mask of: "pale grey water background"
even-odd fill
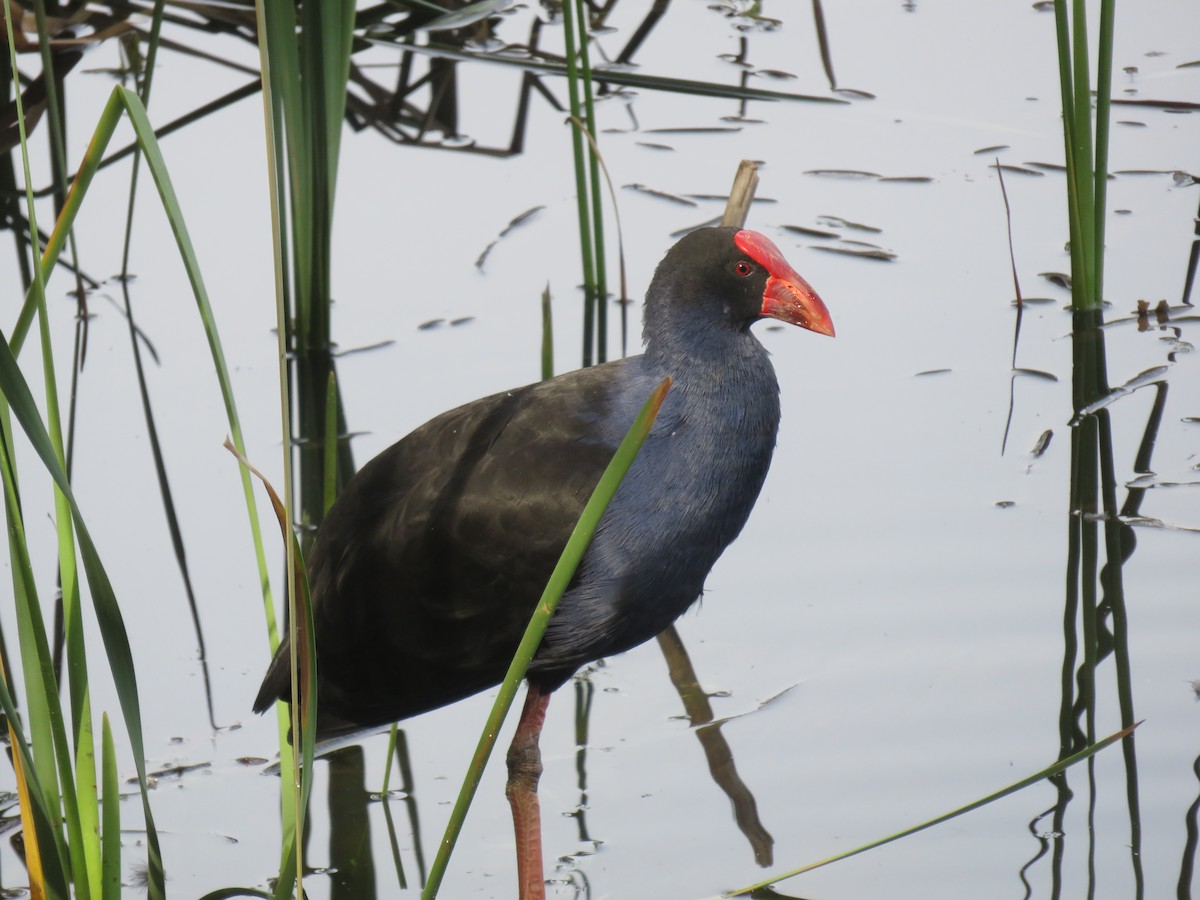
[[[700,608],[678,624],[702,684],[723,694],[712,702],[775,850],[774,871],[824,857],[942,813],[1052,763],[1057,753],[1067,526],[1071,317],[1066,293],[1037,274],[1067,270],[1064,178],[1006,174],[1022,293],[1054,300],[1026,308],[1017,365],[1058,376],[1017,379],[1005,455],[1014,308],[996,156],[1011,165],[1062,160],[1053,16],[1027,4],[829,3],[825,11],[839,85],[877,95],[848,105],[753,103],[739,132],[653,135],[631,127],[621,100],[599,106],[608,169],[620,186],[635,182],[673,193],[723,193],[738,159],[763,159],[761,196],[748,224],[776,240],[800,272],[823,294],[839,330],[834,342],[791,329],[758,328],[783,383],[784,423],[776,463],[744,535],[717,565]],[[128,618],[152,768],[204,764],[152,794],[173,897],[239,884],[263,886],[276,869],[278,781],[240,757],[272,757],[274,721],[248,712],[268,655],[236,473],[209,358],[158,202],[144,184],[134,264],[139,321],[164,363],[152,373],[152,391],[199,594],[219,725],[212,733],[189,622],[154,486],[123,322],[115,307],[95,297],[76,483]],[[525,155],[505,161],[392,146],[373,133],[346,134],[335,236],[335,335],[343,348],[393,340],[389,348],[347,357],[338,366],[360,463],[442,408],[538,377],[539,295],[548,281],[555,297],[556,368],[578,365],[578,279],[568,135],[562,115],[536,100]],[[546,857],[558,898],[702,898],[765,877],[715,783],[653,643],[609,662],[590,676],[596,689],[586,756],[588,842],[566,815],[578,804],[572,694],[554,698],[542,745]],[[1108,328],[1109,379],[1116,386],[1149,367],[1167,365],[1170,390],[1143,514],[1173,527],[1141,526],[1125,573],[1136,716],[1144,897],[1190,896],[1176,888],[1188,857],[1186,815],[1199,792],[1200,712],[1189,680],[1200,678],[1196,529],[1199,528],[1200,388],[1194,330]],[[251,458],[279,478],[272,288],[259,102],[254,98],[163,142],[206,276],[241,404]],[[1110,320],[1127,318],[1139,299],[1179,303],[1200,188],[1174,182],[1170,170],[1199,170],[1200,118],[1156,109],[1114,107],[1106,294]],[[797,897],[1026,897],[1019,873],[1040,851],[1029,824],[1056,801],[1048,784],[907,840],[779,885]],[[1119,747],[1095,760],[1096,810],[1089,836],[1083,768],[1070,772],[1063,896],[1085,896],[1093,840],[1095,897],[1135,898],[1124,769]],[[1114,95],[1194,101],[1200,81],[1190,3],[1122,5],[1118,12]],[[430,859],[491,699],[485,695],[407,723],[423,854]],[[677,3],[639,56],[644,71],[731,82],[738,24],[702,3]],[[502,764],[490,768],[443,891],[445,898],[511,896],[514,877]],[[639,296],[671,233],[719,212],[719,202],[693,208],[619,189],[631,295]],[[828,96],[807,6],[765,11],[788,18],[779,31],[749,34],[751,63],[796,77],[760,86]],[[120,214],[127,182],[120,165],[97,180],[82,220],[84,266],[102,276],[119,268]],[[486,143],[507,140],[517,76],[495,67],[464,71],[462,130]],[[156,82],[152,116],[158,123],[243,81],[167,53]],[[738,104],[640,91],[632,102],[641,129],[728,126]],[[862,237],[896,254],[891,264],[830,254],[781,225],[819,226],[824,214],[877,227]],[[1132,463],[1153,398],[1143,389],[1112,406],[1119,486],[1133,479]],[[82,143],[111,84],[101,75],[74,78],[72,138]],[[400,891],[379,802],[369,807],[378,897],[417,895]],[[310,864],[327,866],[326,767],[314,793]],[[1111,659],[1099,669],[1097,733],[1120,728]],[[399,851],[411,886],[419,869],[407,814],[393,801]],[[50,286],[59,339],[69,342],[72,311],[61,274]],[[546,207],[493,249],[481,273],[474,259],[514,215]],[[382,778],[386,738],[363,742],[369,788]],[[1053,892],[1050,857],[1029,866],[1030,897]],[[810,173],[859,170],[932,182],[888,183]],[[0,869],[6,887],[27,883],[6,843]],[[334,875],[306,881],[311,897],[335,896]],[[520,8],[500,32],[517,40],[532,9]],[[474,317],[468,324],[419,331],[432,317]],[[621,7],[610,21],[630,29],[645,8]],[[34,534],[52,574],[52,529]],[[1045,429],[1054,430],[1047,453],[1029,453]],[[126,875],[141,853],[128,835]],[[103,684],[95,709],[117,709]]]

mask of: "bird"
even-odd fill
[[[666,377],[672,384],[644,445],[605,512],[528,668],[526,700],[508,754],[508,791],[516,830],[521,900],[544,898],[536,788],[541,769],[538,740],[551,694],[585,664],[631,649],[660,633],[697,601],[714,562],[742,530],[759,495],[773,455],[780,416],[779,386],[767,351],[749,329],[766,317],[832,337],[835,329],[824,302],[770,239],[755,231],[724,227],[695,229],[673,245],[656,268],[644,299],[643,352],[475,400],[433,418],[372,459],[348,482],[320,525],[308,561],[317,657],[317,737],[323,738],[390,724],[486,690],[501,682],[542,590],[590,494],[647,396]],[[287,640],[272,659],[253,706],[257,713],[292,697]]]

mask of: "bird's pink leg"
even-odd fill
[[[540,813],[536,787],[543,769],[538,741],[551,695],[529,683],[523,710],[507,755],[509,775],[506,792],[512,810],[516,844],[520,900],[545,900],[545,887],[542,858]]]

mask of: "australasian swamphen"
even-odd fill
[[[587,499],[642,404],[663,377],[673,384],[646,442],[607,510],[528,670],[527,699],[509,753],[509,795],[516,824],[521,898],[544,896],[536,786],[541,768],[537,742],[550,694],[589,661],[630,649],[663,631],[700,596],[709,569],[745,524],[769,469],[780,416],[778,384],[767,353],[749,327],[766,316],[831,336],[834,328],[823,302],[768,238],[748,230],[709,228],[690,233],[673,246],[659,265],[646,294],[643,353],[477,400],[430,420],[368,463],[346,486],[319,529],[309,560],[317,648],[319,736],[327,736],[391,722],[450,703],[500,682],[551,571]],[[289,650],[285,641],[272,661],[253,707],[261,712],[277,699],[290,699]]]

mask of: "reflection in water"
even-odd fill
[[[1102,311],[1090,310],[1073,312],[1073,404],[1076,415],[1071,428],[1071,471],[1067,582],[1064,615],[1064,647],[1059,724],[1060,757],[1068,756],[1096,740],[1097,711],[1103,699],[1097,693],[1098,673],[1111,658],[1121,727],[1129,727],[1136,721],[1129,647],[1129,622],[1122,568],[1136,549],[1136,534],[1129,522],[1138,516],[1147,486],[1129,485],[1124,502],[1118,505],[1116,467],[1113,451],[1112,401],[1129,390],[1109,390]],[[1135,734],[1122,740],[1125,775],[1125,806],[1129,821],[1129,851],[1135,898],[1143,897],[1144,881],[1141,859],[1141,811]],[[1134,473],[1150,475],[1152,454],[1169,392],[1163,369],[1137,381],[1136,387],[1154,386],[1155,397],[1133,465]],[[1065,772],[1054,779],[1059,798],[1054,809],[1052,877],[1056,895],[1063,885],[1066,810],[1073,796]],[[1089,760],[1086,790],[1088,831],[1089,889],[1095,890],[1095,819],[1098,802],[1094,760]]]
[[[1060,759],[1096,741],[1097,695],[1097,670],[1111,656],[1114,667],[1122,728],[1135,724],[1122,565],[1134,549],[1132,529],[1121,521],[1116,496],[1116,481],[1112,442],[1111,410],[1106,407],[1082,414],[1109,393],[1102,310],[1096,309],[1073,312],[1073,405],[1076,416],[1071,432],[1071,469],[1063,663],[1059,723]],[[1143,881],[1140,858],[1140,811],[1134,734],[1122,740],[1126,777],[1126,803],[1130,824],[1130,852],[1137,897],[1141,897]],[[1052,877],[1056,892],[1062,885],[1062,864],[1065,848],[1064,820],[1072,795],[1065,772],[1053,779],[1059,796],[1054,815],[1054,848]],[[1098,792],[1093,760],[1087,762],[1088,859],[1095,860],[1095,819]],[[1094,890],[1094,866],[1089,865],[1089,887]]]
[[[419,814],[415,796],[415,787],[405,732],[400,729],[394,729],[396,737],[395,744],[395,762],[399,769],[401,784],[399,790],[407,814],[413,852],[417,868],[417,875],[420,885],[426,884],[427,868],[424,856]],[[392,792],[387,790],[380,797],[385,819],[398,884],[402,889],[408,886],[407,876],[401,860],[401,853],[390,804]]]
[[[678,632],[673,625],[658,636],[658,641],[667,662],[670,676],[681,698],[693,729],[703,749],[713,779],[731,800],[737,825],[750,842],[756,863],[766,867],[773,862],[773,839],[759,820],[755,798],[736,770],[731,748],[720,731],[722,723],[713,723],[714,717],[709,697],[700,686],[695,672]]]
[[[307,870],[328,877],[331,898],[347,900],[388,895],[388,883],[405,890],[412,887],[402,861],[401,836],[397,833],[390,801],[397,795],[403,798],[417,871],[418,886],[426,884],[426,870],[414,780],[403,730],[397,733],[396,758],[400,776],[400,789],[375,795],[366,787],[363,746],[353,744],[333,751],[322,758],[328,773],[328,866]],[[708,694],[704,694],[680,637],[672,625],[658,640],[668,664],[670,676],[679,693],[716,784],[730,797],[737,824],[750,843],[756,863],[765,867],[773,861],[773,838],[759,820],[755,798],[737,772],[731,750],[714,717]],[[568,815],[577,821],[580,847],[572,854],[561,858],[556,880],[574,886],[575,897],[590,898],[592,888],[585,872],[571,865],[569,860],[592,853],[597,843],[588,830],[585,814],[589,803],[587,768],[590,717],[595,691],[588,668],[574,678],[576,767],[579,802]],[[377,884],[370,825],[370,804],[377,799],[381,802],[396,881],[384,875],[382,888]],[[306,827],[304,859],[316,859],[308,847],[310,833]]]
[[[306,553],[333,497],[327,496],[326,471],[327,450],[326,446],[327,416],[331,411],[335,418],[336,447],[330,458],[338,492],[352,476],[355,469],[341,394],[338,385],[333,347],[326,336],[323,344],[293,351],[288,373],[292,412],[294,419],[293,432],[299,504],[299,528],[303,548]]]
[[[1030,860],[1021,867],[1018,874],[1024,890],[1023,900],[1029,900],[1033,893],[1033,889],[1027,875],[1046,854],[1051,849],[1050,838],[1055,834],[1047,834],[1042,831],[1042,823],[1045,818],[1058,810],[1057,805],[1040,813],[1029,822],[1028,827],[1029,832],[1039,844],[1039,850]],[[1060,788],[1066,785],[1056,783]]]
[[[564,55],[540,48],[542,28],[561,25],[561,4],[543,2],[532,16],[488,15],[476,21],[453,20],[433,4],[378,4],[357,12],[344,120],[355,131],[371,129],[394,143],[503,157],[524,153],[530,103],[535,92],[559,113],[567,110],[542,79],[566,76]],[[260,91],[258,68],[237,62],[229,52],[214,54],[207,49],[206,39],[216,33],[257,47],[257,21],[253,7],[225,4],[217,8],[198,5],[173,18],[170,49],[252,79],[155,129],[159,140]],[[761,89],[750,86],[749,77],[758,73],[751,67],[740,69],[737,86],[636,73],[635,55],[669,12],[670,0],[656,0],[629,37],[595,78],[600,93],[614,96],[631,87],[715,97],[843,103],[835,98]],[[461,104],[458,63],[507,67],[521,73],[520,87],[514,99],[511,130],[505,140],[479,141],[460,120]],[[95,41],[118,33],[128,40],[133,60],[147,52],[148,36],[127,23],[132,9],[119,9],[110,14],[86,7],[71,22],[89,24]],[[44,76],[40,74],[23,83],[22,96],[28,131],[34,131],[46,103]],[[15,183],[0,184],[5,213],[1,226],[12,228],[19,244],[27,231]],[[77,45],[54,46],[49,49],[55,78],[60,84],[83,55]],[[15,104],[0,105],[0,152],[17,145]],[[606,22],[622,8],[618,0],[588,8],[590,33],[595,34],[610,30]],[[823,63],[833,85],[832,62],[820,1],[814,0],[813,14]],[[400,53],[394,67],[362,62],[360,54],[377,47],[394,48]],[[779,23],[760,15],[756,7],[727,13],[756,27],[775,28]],[[498,35],[503,22],[512,30],[522,20],[529,21],[528,34],[518,41],[505,41]],[[133,142],[102,160],[101,169],[134,153]],[[140,74],[134,64],[115,73],[126,78]],[[38,197],[57,191],[54,185],[34,191]],[[0,166],[0,182],[13,181]],[[489,100],[487,117],[492,122],[494,111]],[[869,96],[859,92],[842,90],[846,95]],[[189,29],[202,37],[190,41]]]
[[[572,885],[575,898],[587,898],[591,896],[591,887],[586,873],[573,864],[576,859],[591,855],[601,842],[592,838],[585,819],[589,801],[587,770],[587,752],[589,741],[589,726],[595,691],[595,687],[591,680],[591,672],[603,665],[603,661],[590,665],[575,675],[572,684],[575,702],[574,723],[575,734],[577,787],[579,798],[575,808],[564,814],[577,822],[579,846],[574,852],[560,856],[557,861],[555,874],[549,880]]]
[[[595,689],[590,677],[591,666],[573,678],[573,685],[575,701],[575,735],[577,787],[579,794],[579,800],[575,808],[569,815],[577,820],[579,842],[583,847],[592,845],[593,841],[588,831],[586,820],[586,811],[588,807],[587,768],[587,754],[590,718]]]
[[[334,751],[325,757],[328,774],[329,864],[328,874],[331,900],[354,900],[376,896],[375,869],[368,811],[369,795],[365,785],[364,754],[361,746],[351,745]],[[306,849],[305,858],[310,859]]]
[[[1098,308],[1072,311],[1072,408],[1066,592],[1063,619],[1063,660],[1061,670],[1059,726],[1060,760],[1097,741],[1096,724],[1106,704],[1097,684],[1112,683],[1122,729],[1136,724],[1130,649],[1130,624],[1123,568],[1138,546],[1134,523],[1164,524],[1140,515],[1147,490],[1156,485],[1151,457],[1164,416],[1169,390],[1168,374],[1184,341],[1178,318],[1172,323],[1169,304],[1140,301],[1135,316],[1107,323],[1107,327],[1136,326],[1137,332],[1164,331],[1169,337],[1166,365],[1150,368],[1116,388],[1109,387],[1103,311]],[[1027,898],[1034,892],[1028,875],[1049,855],[1052,897],[1064,894],[1068,809],[1076,795],[1065,772],[1051,778],[1058,797],[1053,807],[1034,817],[1027,827],[1040,846],[1018,873]],[[1135,478],[1125,485],[1126,497],[1119,503],[1112,416],[1121,398],[1151,386],[1155,395],[1132,466]],[[1135,734],[1122,739],[1125,778],[1124,805],[1128,821],[1129,870],[1135,899],[1145,895],[1142,862],[1142,818]],[[1088,760],[1085,778],[1087,893],[1092,896],[1097,888],[1099,790],[1094,758]],[[1198,798],[1185,815],[1188,836],[1180,868],[1178,898],[1188,898],[1196,848]],[[1014,260],[1013,271],[1016,307],[1012,368],[1014,382],[1023,303]],[[1200,248],[1200,239],[1193,242],[1183,289],[1184,309],[1188,306]],[[1010,385],[1009,421],[1005,427],[1005,442],[1012,414]]]
[[[145,373],[141,348],[143,339],[135,321],[128,277],[122,277],[120,282],[140,398],[166,522],[196,638],[199,664],[209,723],[214,733],[220,729],[216,721],[208,658],[201,618],[162,448]],[[72,399],[77,395],[74,382],[82,368],[82,353],[80,349],[81,329],[85,327],[86,312],[77,321],[76,363],[73,367]],[[56,612],[55,670],[60,673],[61,659],[61,587]],[[72,402],[72,425],[74,417],[74,402]],[[71,431],[72,439],[67,448],[73,444],[73,426]],[[68,449],[68,467],[70,464],[70,449]],[[81,289],[78,296],[84,297]]]
[[[1198,840],[1198,829],[1197,818],[1200,811],[1200,794],[1189,807],[1185,816],[1186,838],[1179,879],[1177,885],[1177,900],[1192,900],[1191,885],[1195,862]],[[1193,763],[1193,773],[1200,782],[1200,756]]]
[[[327,876],[332,900],[362,900],[390,894],[392,885],[402,889],[410,889],[409,877],[403,862],[400,836],[397,832],[391,802],[399,795],[406,813],[408,829],[404,839],[407,844],[410,835],[418,885],[424,886],[427,874],[418,809],[413,788],[414,781],[404,731],[397,731],[396,758],[401,783],[399,789],[378,795],[367,788],[365,772],[365,756],[362,746],[357,744],[339,748],[321,757],[328,774],[327,798],[329,838],[327,867],[307,868],[308,872]],[[377,800],[382,808],[395,877],[382,876],[382,891],[377,883],[371,838],[370,815],[371,804]],[[304,859],[315,859],[309,848],[312,818],[306,818]]]
[[[1198,266],[1200,266],[1200,210],[1198,210],[1194,222],[1194,238],[1190,247],[1188,262],[1182,292],[1181,302],[1185,306],[1192,306],[1191,293],[1195,282]]]

